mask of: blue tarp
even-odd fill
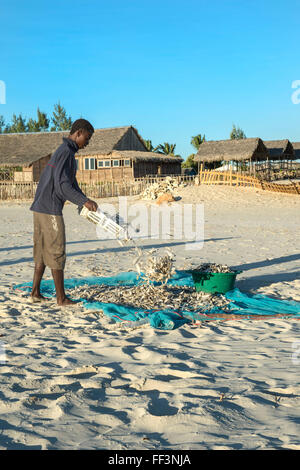
[[[178,312],[170,309],[158,310],[149,309],[148,310],[108,303],[83,299],[75,299],[79,302],[83,302],[85,308],[95,310],[102,310],[104,314],[112,318],[117,322],[124,321],[136,321],[147,317],[152,327],[157,328],[170,330],[178,327],[187,322],[194,320],[198,321],[209,319],[219,319],[217,315],[230,313],[237,315],[241,315],[241,319],[251,316],[272,316],[280,314],[290,317],[300,318],[300,303],[293,301],[284,301],[271,298],[261,295],[247,295],[236,288],[226,294],[225,297],[230,300],[229,308],[230,312],[224,311],[217,307],[211,309],[203,310],[203,305],[199,307],[199,312],[182,311]],[[124,272],[111,277],[93,277],[65,279],[64,284],[66,290],[86,285],[105,285],[112,286],[123,285],[130,286],[137,285],[143,282],[143,277],[134,272]],[[191,275],[185,271],[177,271],[175,275],[168,281],[168,285],[193,287],[194,283]],[[50,297],[55,296],[55,289],[53,280],[43,280],[41,283],[41,291],[42,295]],[[30,291],[32,283],[15,285],[14,288]]]

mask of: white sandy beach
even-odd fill
[[[32,247],[32,214],[29,210],[30,202],[1,202],[0,207],[1,226],[0,237],[0,338],[2,351],[0,367],[0,449],[154,449],[158,450],[221,449],[300,449],[300,383],[300,322],[294,319],[238,320],[209,322],[197,327],[187,325],[168,331],[146,327],[126,332],[116,328],[114,322],[99,312],[86,311],[81,304],[63,309],[57,306],[54,299],[43,305],[29,303],[28,294],[10,289],[13,285],[32,281],[33,270]],[[176,255],[176,267],[181,268],[206,261],[226,264],[244,271],[237,278],[236,287],[249,294],[260,293],[279,299],[300,301],[299,244],[300,240],[299,221],[300,197],[261,191],[255,189],[211,186],[193,186],[177,190],[181,198],[177,203],[203,203],[205,214],[204,247],[200,250],[186,250],[184,240],[138,240],[145,248],[170,246]],[[134,248],[130,245],[121,248],[115,240],[97,239],[94,225],[79,217],[75,205],[67,204],[64,210],[67,238],[67,261],[65,277],[106,276],[133,269]],[[44,279],[51,279],[51,273],[47,268]]]

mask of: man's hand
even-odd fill
[[[90,211],[92,211],[96,212],[98,207],[98,205],[95,201],[89,200],[83,205]]]

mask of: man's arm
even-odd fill
[[[54,182],[60,186],[60,191],[65,199],[77,205],[84,205],[89,199],[81,192],[75,189],[71,181],[70,172],[70,162],[68,158],[67,158],[64,164],[61,172],[59,176],[59,180]]]
[[[97,211],[98,206],[96,202],[89,199],[88,200],[84,205],[88,210],[93,211]],[[73,184],[73,185],[75,189],[79,192],[84,196],[85,196],[78,184],[76,177]]]
[[[85,196],[80,187],[78,183],[76,177],[73,184],[73,185],[75,189],[83,195]]]
[[[96,202],[90,200],[81,190],[78,185],[76,180],[75,187],[71,177],[71,161],[69,157],[69,153],[61,155],[57,165],[55,165],[54,170],[54,185],[57,192],[59,194],[66,200],[68,200],[78,206],[86,206],[89,210],[93,211],[97,210],[98,206]]]

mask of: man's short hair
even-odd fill
[[[90,122],[84,119],[79,119],[75,121],[74,121],[71,128],[70,133],[71,135],[75,133],[76,131],[81,130],[85,130],[90,133],[93,134],[94,132],[94,128]]]

